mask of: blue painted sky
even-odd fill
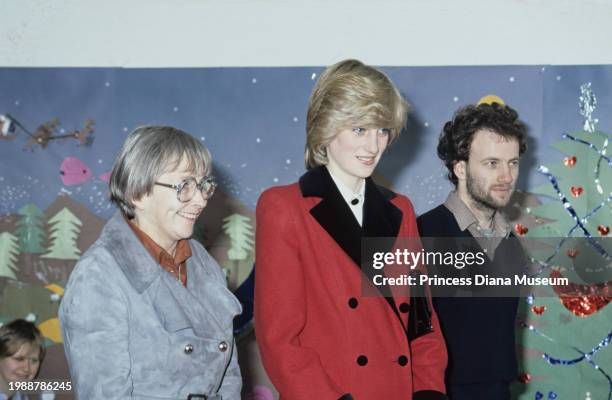
[[[271,186],[293,182],[304,172],[305,117],[309,94],[323,68],[96,69],[52,68],[0,68],[0,114],[9,113],[32,132],[42,123],[58,117],[65,132],[83,128],[87,117],[95,120],[95,140],[91,147],[78,147],[73,140],[63,143],[51,142],[46,149],[23,150],[27,137],[21,132],[15,141],[0,141],[0,215],[11,213],[31,201],[44,209],[64,190],[103,218],[109,217],[114,209],[108,205],[106,183],[96,177],[110,170],[116,154],[128,132],[137,126],[145,124],[170,124],[189,132],[207,145],[213,154],[215,174],[220,178],[223,190],[253,208],[261,191]],[[612,66],[481,66],[477,67],[400,67],[384,68],[412,106],[408,129],[383,158],[378,171],[392,182],[397,190],[412,198],[418,213],[423,212],[443,201],[450,187],[443,177],[445,171],[435,152],[439,130],[459,106],[478,101],[483,95],[494,94],[516,109],[531,129],[532,145],[522,164],[520,187],[526,189],[544,181],[534,169],[537,165],[563,157],[548,146],[561,138],[562,133],[580,129],[584,123],[577,106],[581,83],[591,82],[598,101],[595,117],[599,118],[598,130],[612,133]],[[58,169],[65,156],[77,157],[91,168],[94,178],[79,185],[63,186]]]

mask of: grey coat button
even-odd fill
[[[229,347],[227,343],[228,342],[223,341],[219,343],[218,348],[221,352],[223,352],[227,351],[228,347]]]
[[[193,351],[193,345],[189,344],[187,344],[186,346],[185,344],[184,350],[185,354],[191,354]]]

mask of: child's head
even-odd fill
[[[24,320],[19,319],[0,327],[0,381],[7,383],[13,381],[28,381],[33,379],[37,374],[44,355],[43,337],[34,324]]]

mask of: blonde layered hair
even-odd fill
[[[358,127],[367,128],[387,128],[391,130],[389,144],[397,139],[406,122],[407,117],[408,105],[390,79],[382,72],[357,60],[350,59],[334,64],[326,69],[317,82],[310,97],[306,124],[307,136],[305,154],[305,162],[307,170],[328,163],[327,152],[327,147],[341,129]]]

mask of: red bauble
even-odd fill
[[[608,235],[610,231],[610,227],[609,226],[605,226],[601,224],[599,225],[598,225],[597,229],[601,236],[606,236]]]
[[[572,186],[570,189],[571,192],[574,197],[578,197],[583,193],[584,189],[581,187]]]
[[[575,165],[577,160],[576,156],[572,156],[570,157],[565,157],[563,161],[565,166],[570,168],[574,166]]]
[[[573,259],[574,258],[579,254],[579,251],[575,249],[568,249],[566,253],[567,256]]]
[[[530,382],[531,380],[531,375],[527,373],[523,373],[518,376],[517,379],[520,383],[526,384]]]
[[[567,285],[560,286],[554,285],[553,289],[566,309],[576,316],[581,317],[587,317],[597,312],[605,307],[612,299],[612,281],[587,285],[571,283]],[[550,278],[559,278],[564,276],[557,270],[551,272]]]
[[[520,223],[516,223],[514,227],[516,233],[521,236],[525,235],[528,231],[529,229],[521,224]]]

